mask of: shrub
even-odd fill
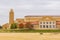
[[[11,29],[16,29],[17,28],[17,24],[15,23],[13,24],[11,24]]]
[[[29,29],[33,29],[33,25],[29,22],[28,21],[25,25],[25,27]]]
[[[19,29],[21,28],[25,28],[24,27],[23,23],[20,23],[19,25]]]

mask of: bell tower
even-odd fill
[[[14,12],[12,8],[9,13],[9,25],[13,24],[14,22]]]

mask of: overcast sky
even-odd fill
[[[3,24],[8,22],[9,14],[10,9],[13,8],[14,10],[15,16],[15,20],[17,18],[21,18],[22,16],[22,18],[26,15],[60,15],[60,0],[0,0],[0,24]]]

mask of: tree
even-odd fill
[[[24,24],[22,23],[20,23],[19,26],[19,28],[24,28]]]
[[[25,26],[27,27],[25,28],[32,29],[33,29],[33,25],[29,22],[27,22]]]
[[[15,23],[13,24],[11,24],[11,29],[16,29],[17,28],[17,24]]]
[[[0,29],[2,29],[2,26],[0,26]]]

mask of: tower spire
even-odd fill
[[[13,9],[10,9],[9,16],[9,23],[10,25],[14,23],[14,13]]]
[[[10,9],[10,12],[13,12],[13,9]]]

